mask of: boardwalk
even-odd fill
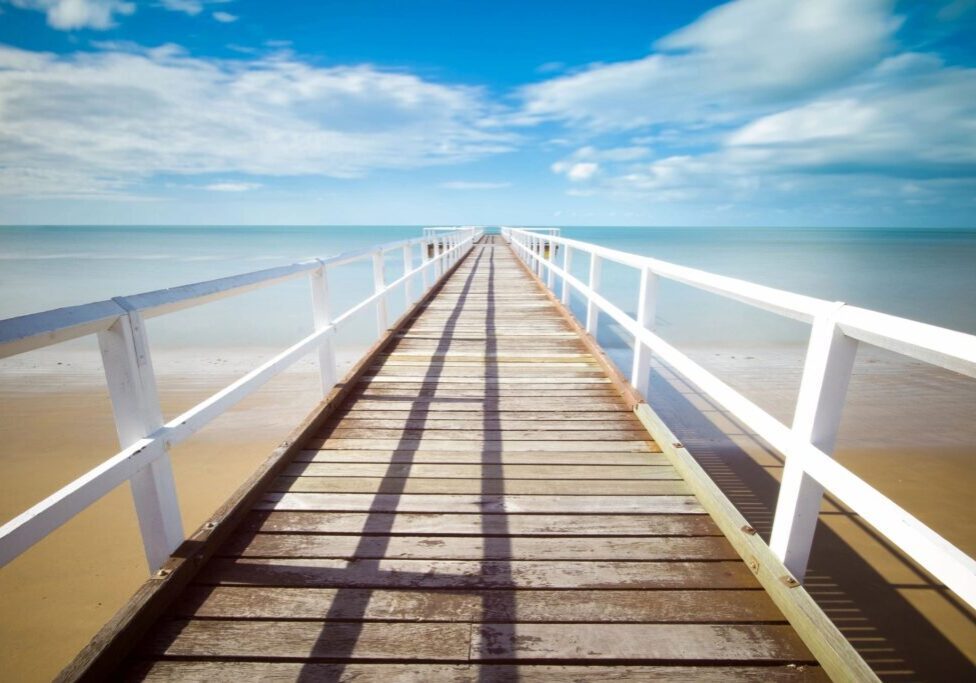
[[[501,241],[489,237],[469,254],[441,289],[382,350],[335,413],[308,439],[259,496],[237,526],[131,650],[123,665],[130,677],[157,680],[445,680],[820,680],[824,677],[813,657],[631,412],[602,365]]]

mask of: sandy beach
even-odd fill
[[[840,439],[839,459],[967,553],[976,554],[976,530],[969,519],[975,487],[976,387],[964,378],[878,352],[864,352],[859,356]],[[0,624],[0,668],[11,680],[42,681],[56,674],[144,580],[146,571],[129,491],[122,486],[0,571],[0,598],[5,606]],[[118,450],[97,352],[49,350],[6,360],[0,370],[0,518],[9,519]],[[808,586],[851,636],[885,641],[905,651],[943,652],[942,660],[963,657],[976,662],[976,627],[971,615],[858,521],[827,502],[824,528],[818,535]],[[315,360],[307,358],[172,453],[186,530],[196,529],[316,403],[319,389]],[[652,403],[761,533],[767,534],[782,461],[693,390],[665,371],[656,378]],[[737,349],[695,348],[690,355],[782,420],[790,420],[802,362],[802,348]],[[154,357],[165,415],[173,416],[235,379],[272,354],[273,349],[211,350],[157,352]],[[891,666],[917,672],[917,664],[907,660]]]

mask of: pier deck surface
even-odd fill
[[[811,654],[626,405],[604,368],[502,241],[489,237],[479,244],[380,355],[339,408],[295,456],[180,595],[135,647],[124,665],[130,678],[156,680],[557,681],[584,680],[755,681],[824,679]]]

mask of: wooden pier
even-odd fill
[[[618,680],[717,681],[823,680],[827,677],[811,652],[685,481],[633,413],[634,398],[600,352],[499,238],[482,238],[444,281],[398,322],[302,426],[204,527],[195,533],[62,674],[63,678],[176,680],[537,681]]]

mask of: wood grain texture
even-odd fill
[[[508,683],[516,679],[525,683],[579,683],[583,681],[605,681],[689,683],[818,683],[829,680],[818,667],[809,665],[765,666],[646,666],[632,665],[610,666],[509,665],[429,664],[350,664],[224,661],[189,660],[171,661],[142,662],[131,673],[129,680],[145,680],[155,682],[218,683],[239,683],[243,681],[274,681],[289,682],[300,680],[347,683],[428,683],[435,681],[446,683]]]

